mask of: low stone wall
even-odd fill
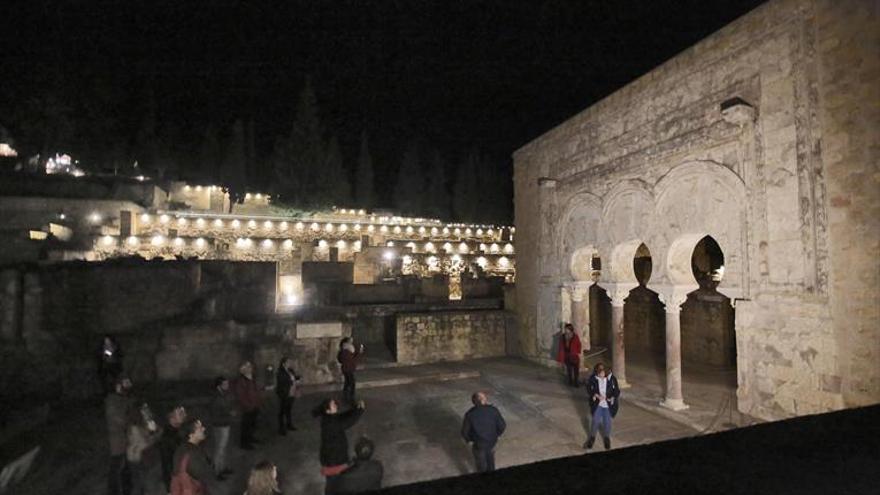
[[[238,324],[231,321],[189,325],[166,329],[155,354],[156,379],[166,381],[209,379],[218,376],[235,376],[239,364],[247,359],[254,363],[258,379],[270,380],[263,376],[267,366],[277,367],[282,355],[292,358],[296,372],[309,384],[329,383],[339,379],[340,373],[336,355],[341,338],[351,334],[350,326],[341,322],[323,322],[339,328],[339,332],[302,332],[298,326],[322,326],[308,323],[298,323],[292,320],[274,320],[255,324]],[[146,373],[142,378],[150,378]]]
[[[418,364],[442,361],[502,356],[506,354],[506,313],[502,311],[473,311],[469,312],[400,313],[397,318],[397,361],[406,364]]]

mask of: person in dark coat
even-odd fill
[[[122,374],[123,370],[123,352],[117,341],[111,335],[106,335],[103,339],[102,344],[97,352],[98,372],[102,388],[105,394],[113,391],[116,378]]]
[[[229,380],[224,377],[216,377],[214,384],[216,389],[209,406],[212,431],[213,455],[214,466],[218,476],[222,479],[233,472],[226,464],[228,446],[232,425],[238,413],[234,397],[230,390]]]
[[[346,430],[355,425],[362,415],[365,409],[363,401],[358,402],[355,407],[343,413],[339,412],[337,401],[333,399],[326,399],[312,412],[313,416],[321,418],[321,438],[320,453],[321,473],[326,479],[326,493],[331,493],[337,476],[349,468],[349,454]]]
[[[239,368],[240,373],[233,385],[234,394],[238,402],[241,414],[240,447],[246,450],[252,450],[255,442],[255,430],[262,400],[261,392],[254,379],[253,372],[253,365],[246,361]]]
[[[292,421],[292,408],[294,404],[297,388],[297,382],[300,378],[295,373],[292,368],[292,362],[288,357],[284,357],[280,360],[276,376],[276,385],[275,390],[279,400],[278,426],[279,430],[279,435],[285,435],[288,430],[295,431],[296,429]]]
[[[126,454],[128,443],[128,428],[130,424],[131,412],[134,402],[130,392],[132,385],[131,380],[122,375],[118,375],[114,383],[114,389],[105,399],[105,414],[107,425],[110,455],[109,463],[108,494],[113,495],[128,493],[131,487],[131,474]]]
[[[366,437],[362,437],[355,443],[355,463],[342,473],[338,475],[332,488],[334,494],[344,494],[357,493],[381,489],[384,469],[380,461],[371,459],[374,451],[374,443]]]
[[[158,445],[160,456],[163,482],[167,490],[170,492],[170,485],[173,469],[173,457],[175,452],[183,440],[180,435],[180,430],[188,418],[186,410],[183,406],[177,406],[167,413],[167,422],[163,429]]]
[[[571,323],[566,323],[564,329],[563,333],[559,341],[559,347],[556,360],[565,366],[567,379],[570,386],[579,387],[579,372],[582,347],[580,339]]]
[[[488,403],[487,395],[483,392],[475,392],[472,396],[473,407],[465,414],[462,426],[461,435],[467,443],[472,444],[472,448],[476,466],[478,472],[487,472],[495,470],[494,450],[498,439],[504,432],[506,428],[506,424],[498,409]]]
[[[356,388],[355,374],[358,358],[364,353],[364,345],[362,344],[356,348],[353,343],[351,337],[344,337],[340,343],[340,348],[337,359],[341,366],[344,379],[343,396],[349,403],[353,404],[355,400],[355,386]]]
[[[620,390],[616,378],[611,372],[610,368],[606,371],[604,364],[600,362],[595,365],[593,373],[587,382],[587,387],[592,417],[589,436],[585,445],[587,449],[592,448],[595,440],[596,434],[600,427],[605,450],[611,449],[611,429],[612,419],[618,413]]]
[[[216,478],[213,465],[201,445],[207,437],[206,429],[200,420],[196,418],[191,418],[181,428],[181,433],[186,439],[176,450],[173,457],[173,463],[174,469],[172,477],[172,487],[176,484],[174,478],[185,472],[195,485],[200,485],[201,491],[196,493],[207,495],[209,486]]]

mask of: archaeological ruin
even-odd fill
[[[877,144],[880,140],[878,30],[870,3],[786,0],[767,3],[519,149],[514,156],[518,264],[516,289],[521,351],[535,361],[550,362],[561,323],[573,321],[587,344],[610,347],[615,373],[626,382],[628,365],[657,359],[665,370],[663,406],[676,411],[688,408],[689,389],[681,373],[696,362],[735,369],[736,400],[741,413],[770,420],[880,402],[880,272],[877,255],[880,238],[880,193]]]

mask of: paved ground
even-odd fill
[[[470,408],[469,396],[475,390],[486,390],[507,421],[508,429],[497,449],[497,465],[502,467],[585,453],[581,446],[586,438],[588,409],[584,390],[564,386],[560,372],[511,358],[505,358],[407,368],[382,368],[360,373],[360,381],[384,386],[364,387],[359,394],[368,406],[363,419],[350,433],[351,444],[358,435],[367,435],[377,443],[376,457],[384,463],[386,471],[385,485],[389,486],[469,473],[473,470],[470,454],[459,434],[462,415]],[[38,435],[42,448],[40,466],[21,488],[28,494],[71,493],[102,493],[105,481],[106,445],[101,408],[93,405],[71,411],[62,418],[57,418]],[[211,493],[237,495],[243,492],[247,469],[260,459],[269,459],[278,465],[284,493],[319,494],[324,492],[317,455],[319,441],[318,422],[308,414],[317,402],[333,393],[316,386],[295,405],[295,420],[300,430],[281,437],[275,433],[275,402],[269,400],[265,406],[258,435],[263,441],[257,451],[232,453],[237,475],[216,487]],[[614,425],[613,443],[615,448],[698,434],[693,428],[629,402],[625,396]],[[167,395],[155,408],[161,412],[171,406]],[[202,401],[197,398],[188,401],[192,410],[197,411]]]

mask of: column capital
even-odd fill
[[[667,313],[679,314],[681,310],[681,306],[687,299],[687,295],[699,287],[695,285],[673,285],[669,286],[651,287],[656,291],[661,302],[663,302]]]
[[[611,300],[611,305],[614,307],[622,307],[631,290],[637,287],[638,283],[624,282],[619,283],[615,282],[603,282],[597,284],[606,290],[608,295]]]
[[[572,302],[583,302],[585,299],[589,291],[589,286],[579,283],[577,283],[569,287]]]

